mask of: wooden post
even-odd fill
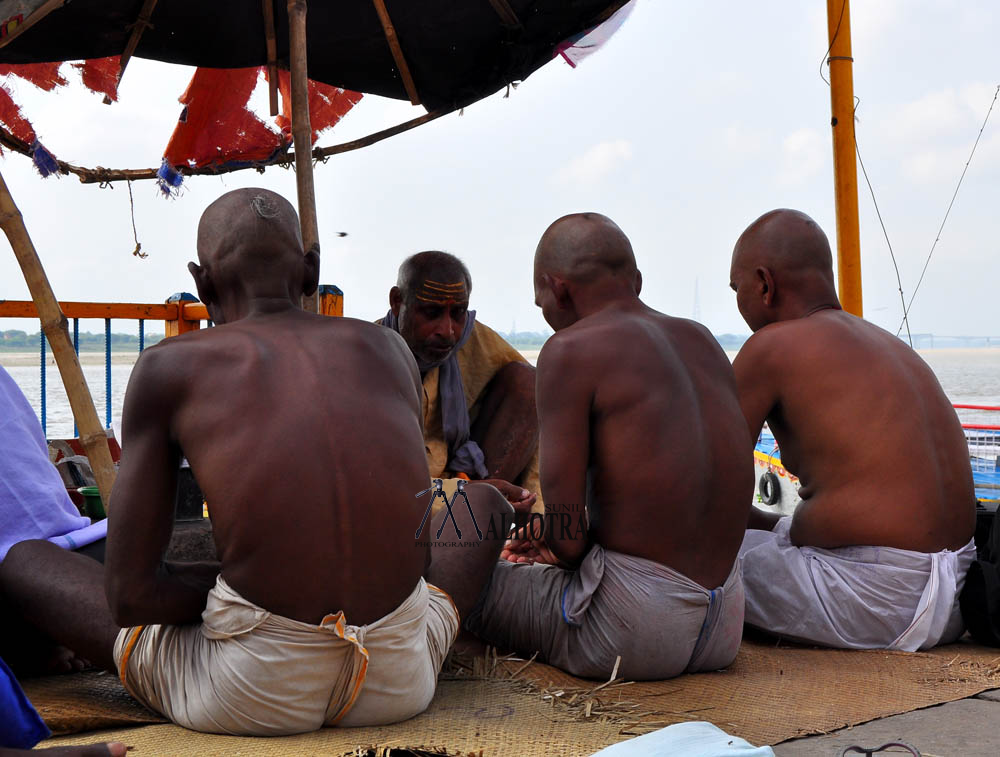
[[[43,329],[50,344],[61,375],[80,435],[80,440],[88,456],[105,508],[109,507],[110,497],[116,474],[109,447],[106,433],[98,418],[94,403],[69,336],[68,323],[56,299],[21,216],[0,173],[0,224],[12,247],[29,288]]]
[[[295,155],[298,207],[304,250],[319,249],[318,228],[312,158],[312,133],[309,109],[306,18],[307,0],[288,0],[287,6],[290,40],[290,67],[292,111],[292,127]],[[303,308],[314,313],[318,312],[318,298],[315,294],[309,297],[303,296],[302,301]]]
[[[197,303],[198,299],[192,294],[185,292],[172,294],[166,301],[167,304],[176,304],[177,308],[177,320],[171,319],[165,320],[165,338],[173,337],[183,333],[200,329],[200,321],[186,319],[184,309],[186,303]]]
[[[278,97],[278,74],[276,60],[276,37],[275,30],[273,0],[262,0],[262,6],[265,30],[265,39],[267,55],[267,72],[269,88],[269,94],[270,116],[277,116],[279,112]]]
[[[854,110],[853,76],[849,0],[827,0],[828,12],[828,29],[830,49],[828,61],[830,71],[833,149],[834,155],[835,205],[837,226],[838,290],[842,308],[858,317],[862,317],[862,288]]]
[[[343,291],[335,285],[320,285],[318,290],[320,306],[320,314],[328,316],[343,317]]]

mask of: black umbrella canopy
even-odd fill
[[[429,109],[464,106],[524,78],[550,60],[557,44],[592,27],[625,4],[626,0],[383,0],[422,103]],[[267,61],[262,0],[160,0],[151,15],[152,26],[144,30],[134,55],[166,62],[207,67],[232,68],[266,65]],[[311,79],[348,89],[400,99],[408,98],[373,0],[312,0],[308,6],[308,72]],[[98,58],[122,54],[142,6],[142,0],[73,0],[58,8],[0,50],[0,63],[14,64]],[[285,0],[274,0],[274,13],[278,63],[288,62],[288,20]]]

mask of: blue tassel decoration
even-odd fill
[[[58,164],[54,156],[36,139],[32,145],[32,157],[34,165],[43,178],[53,174],[58,174],[59,170]]]
[[[166,197],[176,196],[178,194],[183,181],[183,176],[170,165],[166,159],[163,159],[161,166],[157,173],[157,183],[160,190]]]

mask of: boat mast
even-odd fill
[[[843,309],[859,317],[863,315],[857,180],[853,80],[853,61],[851,45],[849,0],[827,0],[830,81],[834,164],[835,202],[837,228],[838,292]]]

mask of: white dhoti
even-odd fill
[[[957,552],[946,550],[931,554],[886,547],[857,546],[828,549],[794,546],[789,539],[791,516],[785,516],[771,531],[747,530],[740,552],[746,595],[746,623],[785,638],[837,648],[885,648],[912,652],[956,640],[964,631],[958,600],[969,567],[976,554],[973,540]]]
[[[386,724],[410,718],[427,708],[435,692],[438,672],[459,629],[459,616],[448,594],[421,580],[408,598],[392,614],[365,626],[348,625],[342,612],[326,616],[318,626],[275,615],[242,598],[220,576],[208,599],[201,623],[184,626],[140,626],[120,631],[113,654],[123,684],[136,699],[180,725],[197,731],[243,735],[277,735],[309,732],[326,725],[352,726]]]
[[[467,618],[466,628],[497,647],[526,654],[540,652],[540,659],[577,676],[607,680],[620,656],[619,675],[631,680],[654,680],[670,678],[685,672],[724,669],[737,655],[742,636],[744,597],[738,562],[733,567],[724,585],[709,591],[675,570],[652,561],[608,550],[595,544],[575,571],[551,565],[498,562],[482,602]]]

